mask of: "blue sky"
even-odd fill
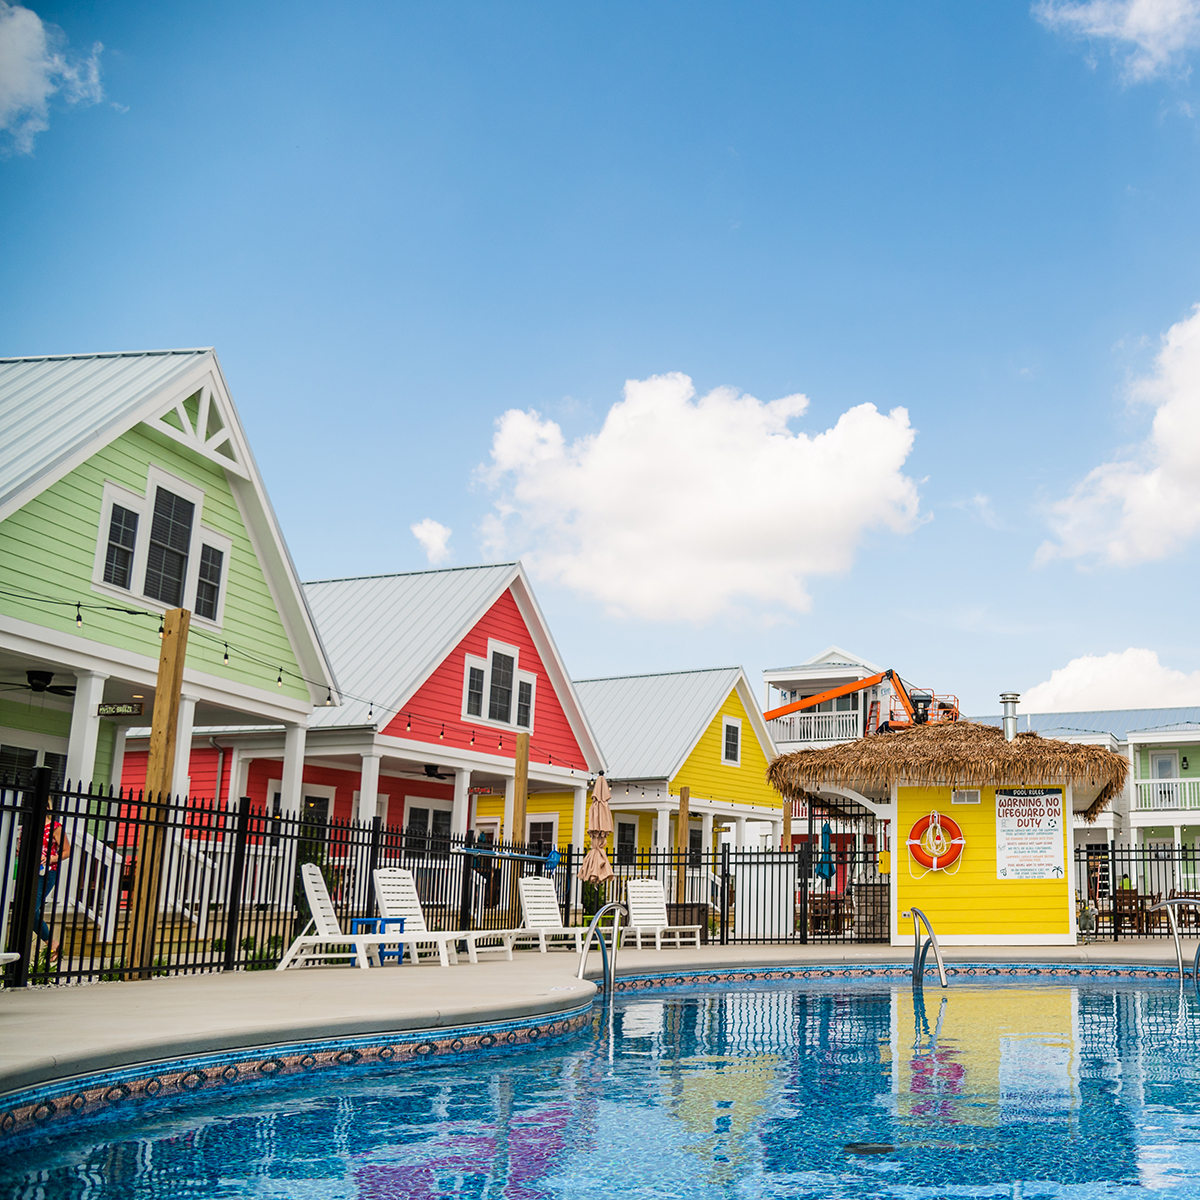
[[[1200,103],[1194,72],[1200,13],[1193,0],[1110,0],[1052,6],[933,4],[148,4],[74,4],[0,8],[0,60],[33,72],[25,92],[0,80],[1,355],[215,345],[303,578],[421,569],[430,561],[410,526],[429,520],[449,530],[445,564],[524,556],[570,669],[579,677],[738,663],[757,673],[839,644],[989,712],[1000,689],[1030,690],[1080,658],[1045,705],[1200,702],[1195,553],[1200,514]]]

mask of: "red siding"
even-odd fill
[[[225,750],[224,762],[220,762],[220,751],[210,746],[192,748],[189,764],[190,787],[190,798],[210,800],[228,798],[229,776],[232,758],[231,750]],[[148,750],[127,750],[123,760],[121,786],[126,789],[141,790],[145,784],[148,755]],[[217,770],[219,762],[221,766],[221,777],[218,790]]]
[[[584,758],[511,591],[506,591],[447,657],[383,732],[392,736],[469,749],[472,732],[476,735],[475,747],[485,753],[513,755],[515,734],[484,724],[473,725],[461,717],[466,653],[486,658],[488,637],[519,647],[519,669],[536,674],[534,727],[531,731],[530,761],[585,768]]]

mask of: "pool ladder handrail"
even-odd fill
[[[1175,945],[1180,983],[1182,984],[1185,978],[1181,943],[1175,911],[1177,905],[1190,904],[1200,906],[1200,899],[1192,897],[1180,897],[1166,900],[1149,907],[1145,911],[1149,913],[1164,909],[1166,910]],[[1193,965],[1193,979],[1200,981],[1200,945],[1198,945]]]
[[[602,906],[594,916],[586,932],[583,944],[577,978],[584,979],[588,955],[593,936],[598,940],[602,954],[605,996],[606,1000],[615,995],[615,973],[616,959],[620,938],[620,915],[622,914],[628,919],[629,915],[627,907],[619,902],[611,902]],[[599,922],[610,911],[614,913],[612,954],[610,958]]]
[[[937,940],[929,920],[922,910],[913,906],[909,908],[914,924],[914,953],[912,978],[914,988],[923,987],[923,983],[926,958],[931,944],[934,951],[941,985],[944,989],[948,986],[946,971]],[[921,948],[920,927],[922,922],[929,936]]]

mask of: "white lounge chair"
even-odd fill
[[[342,931],[319,866],[312,862],[301,864],[301,875],[312,918],[302,934],[296,938],[276,968],[280,972],[292,965],[303,965],[309,961],[344,958],[353,959],[358,967],[366,969],[371,965],[379,966],[378,946],[387,943],[393,944],[404,936],[400,934],[347,934]],[[309,935],[308,930],[315,927],[316,933]]]
[[[700,946],[701,926],[674,926],[669,923],[663,885],[659,879],[628,879],[626,883],[626,900],[629,913],[628,923],[622,930],[622,945],[626,945],[631,935],[636,939],[636,948],[641,949],[642,937],[653,935],[656,950],[661,950],[663,937],[673,937],[675,946],[681,949],[684,936],[692,939],[696,947]]]
[[[436,947],[441,964],[457,963],[455,944],[461,940],[466,942],[470,963],[478,963],[479,940],[500,938],[502,946],[493,948],[503,951],[507,960],[511,961],[513,944],[519,930],[428,931],[412,872],[401,868],[377,868],[374,872],[374,885],[378,909],[384,919],[404,918],[405,923],[404,934],[399,938],[392,936],[391,941],[401,941],[409,947],[410,960],[418,963],[421,950]]]
[[[518,884],[523,920],[523,927],[516,939],[518,943],[537,941],[541,953],[547,953],[548,940],[574,939],[576,952],[582,952],[582,938],[586,930],[582,927],[568,927],[563,925],[553,877],[532,875],[520,878]]]

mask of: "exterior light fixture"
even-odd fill
[[[81,603],[77,602],[77,609],[76,622],[77,628],[82,628],[83,624],[81,610]]]
[[[277,686],[281,688],[283,684],[282,673],[282,666],[279,669],[277,680]]]
[[[223,662],[225,666],[229,666],[229,655],[227,642],[224,646],[224,651]]]
[[[327,698],[325,702],[326,706],[331,706],[332,702],[331,689],[327,688]]]

